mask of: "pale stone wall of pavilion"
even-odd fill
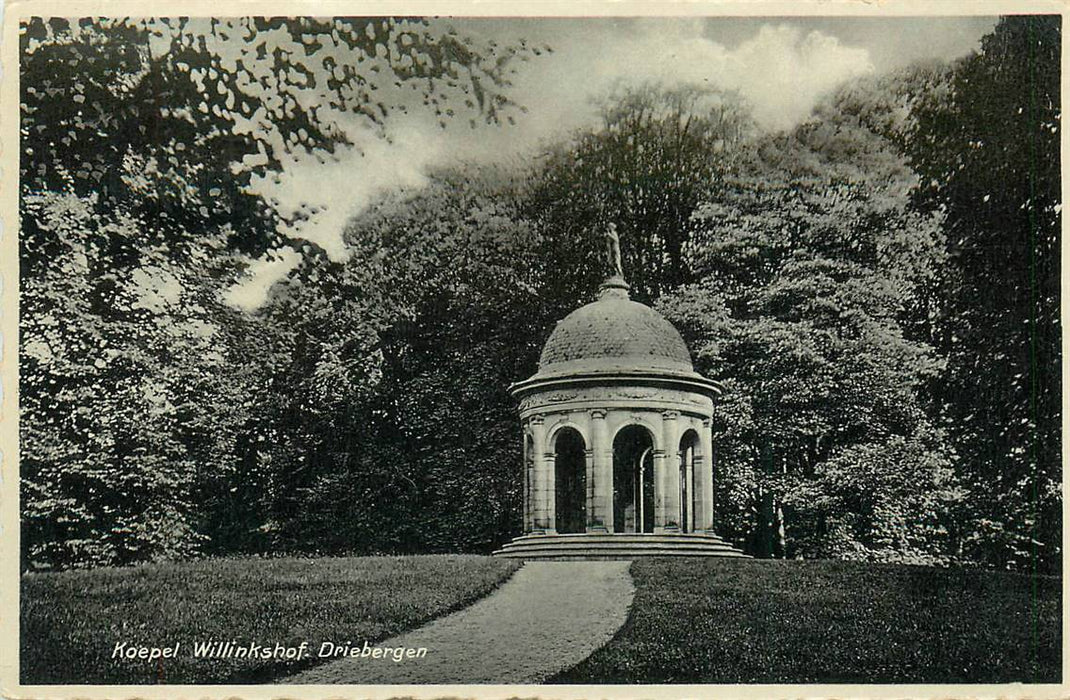
[[[582,437],[586,451],[586,528],[588,532],[613,532],[613,441],[618,432],[628,426],[637,425],[646,428],[652,438],[655,488],[655,532],[679,532],[682,519],[680,472],[680,440],[691,429],[698,437],[693,464],[687,466],[687,473],[692,474],[691,486],[686,490],[695,505],[693,521],[695,531],[713,531],[713,490],[711,417],[714,403],[708,395],[669,386],[649,386],[606,383],[602,385],[550,389],[530,394],[521,401],[520,414],[526,440],[530,435],[532,456],[530,473],[526,465],[525,532],[555,532],[555,439],[562,428],[572,428]]]

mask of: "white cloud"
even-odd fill
[[[343,261],[349,256],[341,236],[346,222],[370,204],[378,194],[402,188],[416,188],[425,185],[427,167],[443,158],[443,140],[434,133],[434,127],[414,117],[401,117],[390,122],[386,133],[352,121],[342,125],[354,146],[339,149],[330,160],[324,162],[316,158],[291,158],[277,178],[255,180],[250,189],[271,201],[276,211],[287,219],[301,218],[293,223],[282,224],[279,231],[288,237],[306,239],[322,247],[332,261]]]
[[[743,43],[729,55],[729,64],[736,70],[727,70],[722,78],[725,83],[740,90],[753,106],[757,119],[768,128],[779,129],[788,128],[805,119],[822,95],[847,80],[874,70],[868,50],[843,46],[837,38],[814,31],[805,34],[797,28],[782,25],[774,26],[762,26],[756,37]]]
[[[592,23],[589,31],[564,36],[562,42],[554,44],[555,52],[547,59],[533,62],[529,72],[516,81],[519,99],[531,107],[530,117],[521,120],[521,131],[530,126],[532,131],[521,138],[527,142],[533,135],[547,136],[560,129],[582,127],[596,116],[591,100],[605,94],[617,83],[660,83],[668,86],[694,84],[738,90],[750,103],[760,125],[768,129],[786,129],[805,119],[824,93],[846,80],[875,70],[867,49],[845,46],[836,38],[817,31],[805,32],[788,24],[763,25],[754,36],[731,49],[704,36],[702,21],[647,20],[637,21],[625,27]]]

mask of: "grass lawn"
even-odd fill
[[[1061,579],[985,571],[818,561],[788,561],[649,559],[637,561],[630,567],[637,589],[629,619],[614,638],[589,658],[553,679],[553,683],[948,683],[1059,682],[1061,677]]]
[[[78,571],[25,574],[21,581],[21,679],[24,684],[266,683],[313,664],[320,642],[375,642],[463,606],[493,590],[519,566],[516,562],[479,556],[445,555],[404,557],[276,558],[233,558]],[[192,657],[192,643],[214,640],[292,646],[308,640],[313,658],[302,662],[256,659],[199,659]],[[117,642],[162,647],[182,643],[177,658],[156,661],[111,659]]]

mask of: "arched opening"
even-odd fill
[[[579,432],[571,428],[563,428],[557,433],[554,444],[555,460],[555,526],[558,533],[580,533],[585,531],[586,503],[586,472],[585,443]]]
[[[614,532],[624,533],[653,532],[655,493],[653,469],[653,439],[648,430],[642,426],[632,425],[622,429],[616,436],[613,443],[613,484]]]
[[[695,528],[695,515],[698,510],[698,475],[695,468],[696,462],[696,456],[699,450],[699,436],[694,430],[690,429],[682,435],[679,447],[680,495],[681,531],[686,532],[693,532]]]
[[[524,438],[523,456],[524,474],[524,488],[523,492],[524,516],[523,531],[528,534],[534,530],[534,477],[535,465],[534,442],[531,433],[525,433]]]

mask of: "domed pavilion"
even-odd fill
[[[677,330],[656,311],[631,299],[621,271],[616,233],[611,226],[607,235],[610,275],[601,286],[597,300],[576,310],[556,325],[543,349],[536,374],[509,387],[520,403],[524,468],[524,534],[503,546],[496,555],[524,558],[623,557],[642,555],[743,556],[712,532],[714,511],[711,416],[721,386],[694,371],[689,351]]]

